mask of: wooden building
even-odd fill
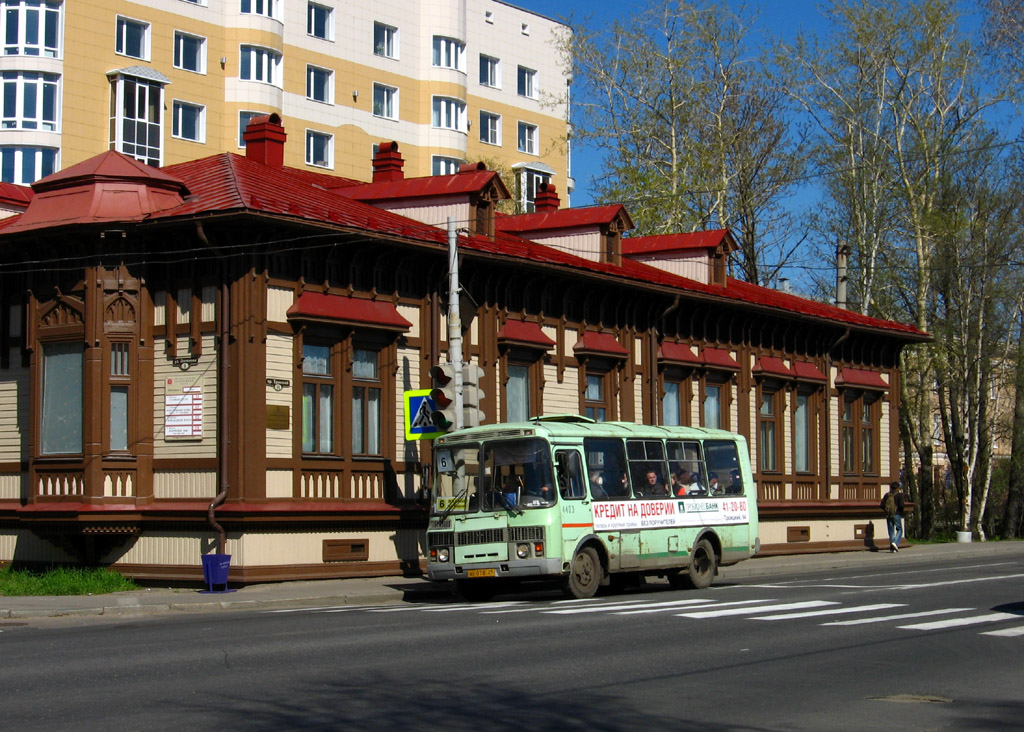
[[[283,167],[286,133],[277,114],[250,123],[245,157],[228,153],[156,169],[111,151],[38,181],[0,230],[0,561],[27,564],[102,562],[138,578],[200,579],[202,555],[215,550],[220,526],[237,582],[418,572],[426,517],[421,478],[430,460],[430,443],[405,441],[402,393],[429,386],[428,367],[446,358],[446,218],[460,221],[461,280],[476,312],[464,312],[466,357],[483,368],[484,413],[493,422],[551,413],[585,413],[600,419],[720,426],[748,435],[757,481],[764,551],[863,549],[885,527],[876,510],[880,487],[898,474],[897,426],[900,349],[927,336],[906,325],[879,320],[729,278],[725,262],[734,244],[727,231],[623,239],[633,224],[622,205],[561,210],[553,185],[538,193],[536,213],[501,217],[494,204],[509,194],[497,173],[469,164],[453,175],[406,179],[397,144],[381,144],[370,183]]]

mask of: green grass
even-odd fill
[[[42,572],[12,569],[3,566],[0,570],[0,595],[9,596],[92,595],[139,589],[133,581],[105,568],[55,568]]]

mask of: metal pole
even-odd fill
[[[448,345],[448,362],[455,365],[454,374],[455,428],[461,430],[464,426],[463,371],[463,361],[461,327],[459,304],[459,282],[456,221],[453,217],[447,217],[447,224],[449,265]]]

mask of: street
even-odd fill
[[[709,591],[672,591],[665,585],[584,601],[567,601],[555,592],[500,596],[491,604],[469,605],[442,598],[428,603],[241,611],[80,622],[0,623],[5,730],[283,730],[890,730],[1017,730],[1024,716],[1021,659],[1024,648],[1024,559],[1009,557],[893,565],[882,560],[866,567],[718,582]]]

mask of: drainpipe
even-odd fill
[[[228,351],[230,307],[229,290],[227,282],[227,268],[224,269],[221,287],[221,311],[218,386],[218,405],[220,428],[218,457],[220,490],[209,505],[207,515],[208,522],[217,534],[217,554],[226,555],[226,531],[216,520],[214,511],[225,502],[228,494],[228,447],[230,443],[228,438],[227,397],[228,371],[230,367]],[[201,223],[196,221],[196,231],[199,239],[208,247],[210,246]]]

